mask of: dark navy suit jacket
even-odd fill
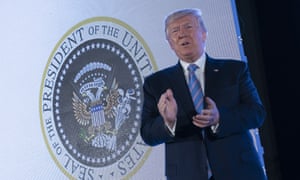
[[[209,160],[213,175],[216,180],[261,180],[266,179],[261,163],[253,142],[249,129],[259,128],[263,123],[265,115],[265,111],[260,99],[256,88],[250,76],[247,63],[240,61],[225,59],[224,60],[211,58],[207,54],[205,69],[205,95],[211,98],[215,101],[220,113],[220,120],[217,132],[213,133],[210,128],[201,129],[192,124],[192,116],[196,114],[186,81],[182,67],[180,63],[153,74],[146,78],[144,84],[144,102],[142,114],[141,135],[144,141],[149,145],[154,146],[162,143],[166,143],[166,175],[168,179],[175,180],[187,179],[191,180],[196,179],[207,179],[206,157]],[[171,135],[158,111],[157,106],[160,97],[168,88],[172,89],[175,98],[178,106],[177,121],[175,133],[174,137]],[[201,131],[205,130],[206,134],[203,139]]]

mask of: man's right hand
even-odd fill
[[[175,99],[173,95],[173,93],[171,89],[167,89],[165,93],[162,94],[157,105],[158,109],[166,124],[172,129],[176,121],[177,109],[177,104]]]

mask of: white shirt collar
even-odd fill
[[[196,60],[193,64],[195,64],[200,68],[201,72],[204,72],[204,68],[206,59],[206,56],[204,52],[201,57],[200,55],[200,58]],[[188,66],[192,63],[188,63],[182,60],[180,60],[180,63],[184,70],[185,71],[187,71]]]
[[[203,55],[192,64],[195,64],[199,66],[199,67],[200,68],[195,71],[195,72],[198,79],[200,81],[203,92],[204,94],[205,90],[205,83],[204,74],[205,66],[206,56],[204,52]],[[183,68],[184,74],[185,77],[187,82],[188,82],[188,69],[187,69],[190,64],[190,63],[185,62],[182,60],[180,60],[180,63]]]

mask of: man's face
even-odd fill
[[[168,25],[167,30],[167,38],[170,45],[180,59],[189,63],[191,63],[195,61],[201,56],[204,51],[206,37],[206,33],[199,25],[196,18],[190,15],[175,20]]]

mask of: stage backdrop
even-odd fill
[[[207,51],[213,57],[228,57],[240,60],[246,60],[243,51],[234,1],[230,0],[168,0],[164,1],[158,0],[147,1],[133,0],[113,0],[109,1],[89,0],[80,1],[60,0],[43,1],[33,0],[24,1],[18,0],[0,1],[1,38],[0,79],[2,85],[0,90],[1,118],[0,134],[2,138],[0,153],[0,179],[142,179],[164,179],[164,145],[151,148],[143,143],[139,134],[140,116],[143,99],[142,84],[146,76],[164,67],[177,63],[177,59],[165,41],[163,21],[166,14],[176,9],[188,7],[201,8],[208,31]],[[262,151],[257,130],[253,130],[254,141],[262,155]]]

